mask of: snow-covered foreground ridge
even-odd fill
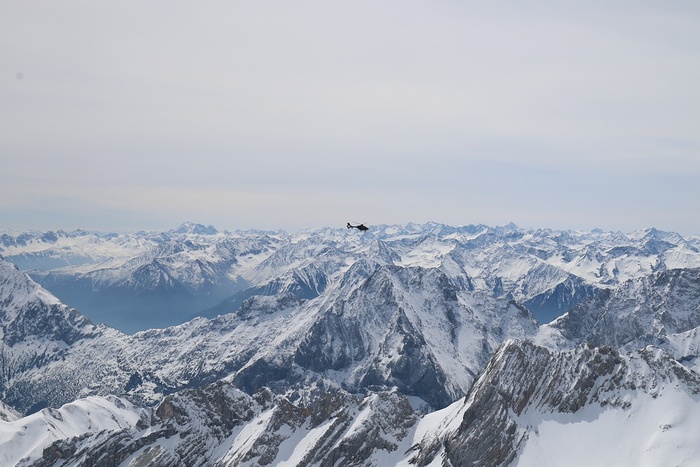
[[[631,464],[689,465],[700,456],[694,423],[699,405],[700,285],[697,240],[652,230],[626,236],[600,232],[527,231],[513,227],[453,227],[437,225],[381,227],[367,233],[329,229],[300,233],[219,233],[214,229],[190,224],[170,233],[123,236],[142,240],[139,251],[61,270],[69,275],[119,276],[128,270],[132,281],[145,277],[134,264],[162,272],[161,279],[204,278],[183,271],[224,271],[236,290],[210,314],[178,325],[127,335],[103,325],[95,325],[63,303],[6,260],[0,259],[0,392],[0,455],[6,465],[477,465],[627,465]],[[538,324],[528,308],[547,305],[567,312],[548,325]],[[577,439],[577,448],[563,448]]]
[[[569,351],[552,352],[525,342],[509,341],[495,355],[467,397],[439,411],[424,414],[414,411],[406,398],[395,392],[375,392],[362,396],[318,387],[283,397],[262,389],[251,397],[224,381],[167,396],[156,408],[139,409],[122,399],[92,397],[0,425],[1,451],[6,465],[114,465],[126,466],[177,465],[534,465],[694,465],[700,453],[697,437],[700,412],[700,383],[698,377],[658,350],[649,348],[626,355],[606,347],[581,346]]]

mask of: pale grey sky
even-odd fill
[[[0,1],[0,228],[82,228],[106,230],[168,229],[188,219],[226,229],[342,226],[347,220],[370,223],[439,222],[454,224],[514,222],[527,227],[629,229],[652,227],[700,235],[700,23],[700,3],[694,1],[506,2],[438,1],[131,1]]]

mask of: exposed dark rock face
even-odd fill
[[[384,350],[370,367],[361,381],[361,387],[384,386],[394,386],[406,394],[417,395],[432,405],[438,407],[444,407],[451,401],[451,397],[445,390],[446,377],[440,368],[424,338],[415,329],[403,311],[400,309],[389,333]],[[380,362],[385,355],[393,352],[393,348],[398,350],[398,356],[388,370]]]
[[[700,326],[700,269],[678,269],[661,271],[650,276],[628,281],[617,289],[604,290],[594,299],[583,302],[575,307],[567,314],[552,324],[553,328],[560,330],[564,336],[575,342],[588,342],[598,345],[609,345],[617,347],[625,345],[640,348],[650,344],[659,344],[670,334],[685,332]]]
[[[70,345],[90,334],[90,330],[86,329],[92,326],[89,320],[72,309],[61,305],[48,305],[36,302],[27,305],[17,316],[15,320],[3,326],[3,340],[9,347],[29,338],[44,338],[63,342]]]

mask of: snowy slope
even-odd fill
[[[0,402],[0,421],[11,422],[21,418],[21,414],[8,405],[1,401]]]
[[[563,465],[644,465],[655,466],[678,465],[686,466],[697,465],[700,458],[698,435],[700,431],[700,383],[697,374],[684,371],[661,350],[650,347],[641,351],[622,356],[619,369],[612,374],[623,379],[619,387],[614,380],[596,381],[594,387],[601,385],[599,398],[591,397],[584,407],[575,412],[552,412],[538,408],[531,408],[523,412],[518,422],[524,435],[523,446],[515,464],[522,466]]]
[[[44,449],[51,445],[61,445],[60,441],[73,440],[89,433],[98,433],[103,437],[126,430],[133,429],[140,423],[144,422],[146,411],[137,408],[127,401],[114,397],[92,397],[73,402],[58,409],[45,409],[32,415],[17,420],[6,422],[0,421],[0,464],[4,466],[16,465],[21,461],[26,464],[39,460],[46,454]],[[77,459],[73,462],[77,465]]]
[[[541,419],[525,444],[515,464],[522,467],[570,465],[575,466],[607,465],[686,466],[698,465],[700,457],[698,438],[700,431],[700,405],[698,397],[676,389],[666,389],[654,397],[644,394],[630,398],[630,406],[623,411],[594,405],[574,414],[541,414]]]
[[[9,263],[0,258],[0,388],[4,402],[23,412],[28,411],[33,412],[49,405],[56,407],[73,400],[83,392],[92,393],[89,388],[98,383],[107,386],[120,364],[114,357],[120,353],[115,351],[125,336],[117,331],[94,325],[72,308],[68,307]],[[61,369],[54,374],[49,369],[55,367]]]
[[[21,272],[13,265],[0,258],[0,336],[4,344],[11,346],[26,341],[33,341],[46,350],[53,345],[63,346],[71,344],[83,336],[94,332],[94,325],[88,320],[74,310],[64,305],[53,295],[30,279],[27,275]]]

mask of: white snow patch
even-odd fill
[[[528,438],[520,455],[513,464],[521,467],[617,465],[652,466],[700,466],[700,399],[691,397],[682,391],[670,389],[655,398],[643,393],[634,398],[630,409],[604,408],[593,405],[573,414],[544,415],[539,423],[531,421],[531,427],[527,432]]]
[[[292,436],[280,444],[276,460],[274,464],[279,467],[294,466],[301,465],[301,462],[308,452],[310,452],[333,424],[336,420],[333,418],[312,429],[297,429]]]
[[[232,440],[230,445],[230,449],[221,460],[222,465],[235,465],[253,446],[255,442],[260,436],[266,432],[270,420],[276,409],[272,408],[260,414],[244,425],[241,428],[238,432],[231,436]]]

